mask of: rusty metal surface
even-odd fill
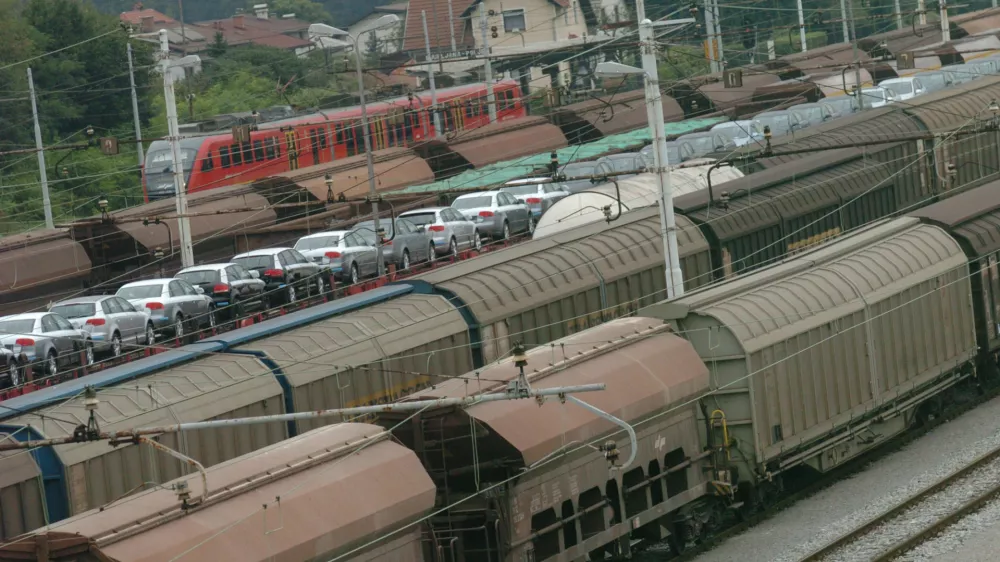
[[[558,109],[553,116],[554,121],[561,124],[566,131],[570,131],[592,127],[604,136],[633,130],[647,125],[643,90],[636,90],[567,105]],[[680,105],[674,98],[665,95],[661,97],[666,122],[676,121],[684,119],[684,112]]]
[[[208,480],[213,493],[206,504],[180,516],[176,494],[168,489],[149,490],[99,512],[89,512],[56,525],[58,529],[97,539],[104,551],[122,561],[149,562],[171,559],[190,549],[194,549],[185,559],[197,561],[220,561],[224,560],[294,562],[333,557],[426,514],[434,506],[435,488],[413,452],[381,436],[382,428],[365,424],[344,424],[324,427],[208,469]],[[123,536],[119,531],[151,518],[150,528],[133,536]],[[197,475],[186,476],[192,491],[200,486]]]
[[[471,131],[461,132],[456,139],[447,143],[447,149],[457,153],[475,168],[498,162],[566,147],[568,143],[560,128],[549,123],[547,119],[540,117],[528,117],[499,123]],[[414,185],[418,183],[411,180],[410,184]]]
[[[32,536],[28,536],[0,545],[0,562],[28,562],[32,561],[45,562],[120,562],[104,554],[90,538],[74,534],[50,531],[46,533]]]
[[[1000,8],[992,8],[948,17],[951,24],[960,28],[970,35],[974,35],[987,32],[994,31],[1000,27]]]
[[[247,228],[253,228],[275,223],[276,212],[268,207],[268,199],[252,192],[244,185],[219,188],[190,194],[188,200],[188,214],[195,215],[190,218],[192,240],[196,243],[209,238],[225,237]],[[120,222],[115,225],[117,229],[129,236],[148,251],[159,247],[167,251],[173,238],[174,247],[179,248],[179,229],[176,218],[174,198],[135,207],[113,214],[112,218],[131,219],[149,217],[162,217],[169,224],[170,237],[165,226],[153,224],[145,226],[140,222]],[[247,211],[210,214],[234,209],[255,209]]]
[[[744,103],[750,102],[754,100],[757,89],[778,82],[779,78],[774,74],[743,74],[743,86],[739,88],[726,88],[724,82],[720,80],[716,82],[708,83],[699,86],[697,91],[707,98],[716,110],[723,110]]]
[[[943,226],[967,245],[967,251],[971,250],[977,258],[1000,250],[1000,181],[994,181],[961,194],[953,196],[933,205],[920,209],[908,214]]]
[[[930,131],[950,130],[965,125],[977,117],[991,118],[992,114],[986,109],[992,100],[1000,98],[1000,76],[986,76],[959,86],[954,86],[948,89],[910,100],[913,104],[904,111],[922,121]]]
[[[91,266],[91,262],[82,245],[71,239],[67,229],[46,229],[23,234],[7,236],[0,239],[0,294],[88,275]]]
[[[286,172],[258,180],[251,184],[254,191],[267,198],[273,203],[286,202],[298,202],[298,194],[311,195],[315,200],[326,201],[328,190],[325,177],[329,173],[333,179],[332,190],[334,199],[341,194],[350,199],[361,197],[368,193],[369,187],[365,155],[360,154],[325,164]],[[434,175],[427,162],[410,148],[391,148],[373,151],[375,172],[378,192],[394,190],[411,185],[433,181]]]
[[[636,333],[663,328],[662,321],[645,318],[622,318],[553,342],[553,346],[540,346],[529,351],[526,371],[533,389],[604,382],[606,391],[587,394],[581,398],[597,407],[622,419],[636,420],[704,391],[709,385],[708,371],[688,341],[663,330],[643,336]],[[588,441],[618,427],[575,405],[547,402],[540,407],[533,399],[479,404],[466,409],[467,414],[482,422],[519,452],[525,465],[538,461],[568,443]],[[507,359],[459,379],[454,379],[417,394],[412,398],[460,397],[492,387],[491,381],[516,379],[518,372],[511,359]],[[536,377],[532,372],[583,352],[594,352],[592,356]],[[594,347],[611,344],[612,348],[604,352],[595,352]],[[634,337],[635,341],[620,345],[613,344],[627,337]]]

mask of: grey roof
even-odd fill
[[[908,217],[891,221],[885,221],[840,241],[828,244],[778,265],[734,280],[721,286],[692,293],[663,305],[671,311],[667,317],[682,318],[690,313],[712,317],[731,331],[748,354],[789,338],[816,325],[818,316],[826,322],[860,306],[866,298],[893,284],[909,278],[932,277],[966,264],[965,256],[958,244],[941,228],[920,223],[917,219]]]
[[[216,418],[243,406],[281,395],[281,387],[268,368],[255,357],[231,354],[227,355],[213,355],[169,369],[136,382],[99,390],[97,418],[102,430],[113,431],[157,426],[187,421],[201,421]],[[41,412],[48,417],[32,413],[4,422],[9,426],[30,425],[46,438],[56,438],[71,435],[76,425],[87,423],[88,413],[80,395],[58,406]],[[54,450],[65,465],[71,465],[104,455],[113,449],[104,441],[59,446]]]
[[[242,351],[250,350],[264,352],[282,371],[293,388],[324,379],[357,366],[376,363],[383,359],[443,338],[447,335],[466,332],[468,326],[459,313],[440,295],[413,295],[404,296],[343,315],[334,317],[237,347]]]
[[[948,198],[941,202],[912,212],[910,216],[920,217],[951,230],[952,234],[958,237],[964,242],[971,257],[981,257],[1000,250],[1000,181],[993,181],[976,188]]]
[[[479,323],[485,325],[558,300],[561,296],[573,294],[601,285],[601,280],[610,281],[662,264],[663,257],[659,227],[658,209],[654,207],[628,213],[610,224],[600,222],[527,242],[465,262],[413,277],[455,294],[469,307]],[[680,258],[707,251],[708,246],[700,230],[684,217],[676,216]]]

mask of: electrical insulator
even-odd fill
[[[498,38],[498,29],[495,25],[491,27],[491,35],[494,39]]]

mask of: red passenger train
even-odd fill
[[[359,106],[318,112],[259,125],[251,134],[249,142],[237,143],[230,131],[218,134],[185,137],[179,142],[188,193],[251,181],[259,178],[364,153],[364,141]],[[435,130],[430,112],[431,98],[429,91],[367,105],[373,150],[409,145],[434,136]],[[489,124],[485,84],[481,83],[438,90],[437,97],[441,112],[441,127],[447,132],[479,127]],[[151,143],[146,157],[144,183],[147,201],[171,197],[174,193],[171,150],[166,139]],[[506,80],[494,84],[498,120],[506,120],[526,115],[518,82]]]

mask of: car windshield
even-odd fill
[[[194,270],[196,271],[180,272],[176,277],[186,281],[193,285],[208,283],[213,283],[217,281],[219,277],[217,271],[213,270]]]
[[[788,114],[771,114],[773,115],[759,116],[757,119],[759,123],[763,126],[771,127],[773,129],[777,129],[777,131],[787,131],[790,127],[790,120]]]
[[[58,304],[53,306],[50,310],[50,312],[59,314],[66,318],[71,319],[89,317],[95,314],[95,303],[74,303],[72,304]]]
[[[894,82],[887,86],[895,92],[902,94],[908,94],[913,93],[913,88],[911,82],[903,81],[905,82]]]
[[[236,258],[232,261],[249,270],[256,269],[262,269],[271,268],[273,265],[273,256],[267,255],[260,255],[258,256],[247,256]]]
[[[872,101],[884,101],[885,97],[885,90],[875,89],[870,89],[868,90],[863,90],[863,95],[867,98]]]
[[[30,319],[22,319],[20,320],[10,320],[0,321],[0,335],[25,334],[31,334],[34,324],[34,320]]]
[[[146,168],[152,172],[170,172],[172,167],[172,154],[170,150],[158,150],[149,154],[146,159]],[[195,159],[196,159],[197,151],[193,149],[181,149],[180,152],[181,163],[184,170],[191,170]]]
[[[436,214],[433,212],[427,212],[425,213],[409,214],[405,215],[405,218],[410,221],[417,226],[421,226],[433,223],[436,221]]]
[[[300,239],[294,246],[295,249],[301,251],[305,251],[338,246],[341,237],[337,235],[330,235],[328,236],[320,236]]]
[[[457,199],[452,203],[452,207],[459,209],[471,209],[481,207],[492,207],[492,196],[477,196],[475,197],[470,197]]]
[[[689,137],[680,139],[681,141],[686,142],[692,145],[696,152],[706,153],[713,151],[715,147],[712,138],[707,136],[701,137]]]
[[[518,196],[532,195],[537,193],[539,188],[537,184],[528,184],[530,185],[509,186],[500,188],[502,191]]]
[[[818,107],[809,107],[807,108],[796,108],[796,110],[799,114],[801,118],[808,120],[812,123],[818,123],[822,121],[822,108]]]
[[[373,221],[365,221],[356,224],[352,230],[358,233],[374,242],[374,236],[375,230]],[[383,230],[386,237],[391,237],[393,232],[392,225],[390,221],[388,219],[380,221],[379,228]]]
[[[561,173],[571,178],[581,176],[590,176],[596,174],[596,164],[590,163],[585,164],[573,164],[563,167]]]
[[[682,161],[682,157],[679,145],[673,142],[667,142],[667,148],[668,164],[671,165],[676,164]],[[641,154],[645,157],[647,162],[652,165],[654,161],[653,145],[648,145],[642,149]]]
[[[120,297],[127,299],[143,299],[160,297],[162,293],[162,285],[157,284],[153,285],[141,285],[121,288],[116,294]]]
[[[633,156],[617,158],[610,159],[613,168],[616,172],[631,171],[637,171],[637,164]]]

